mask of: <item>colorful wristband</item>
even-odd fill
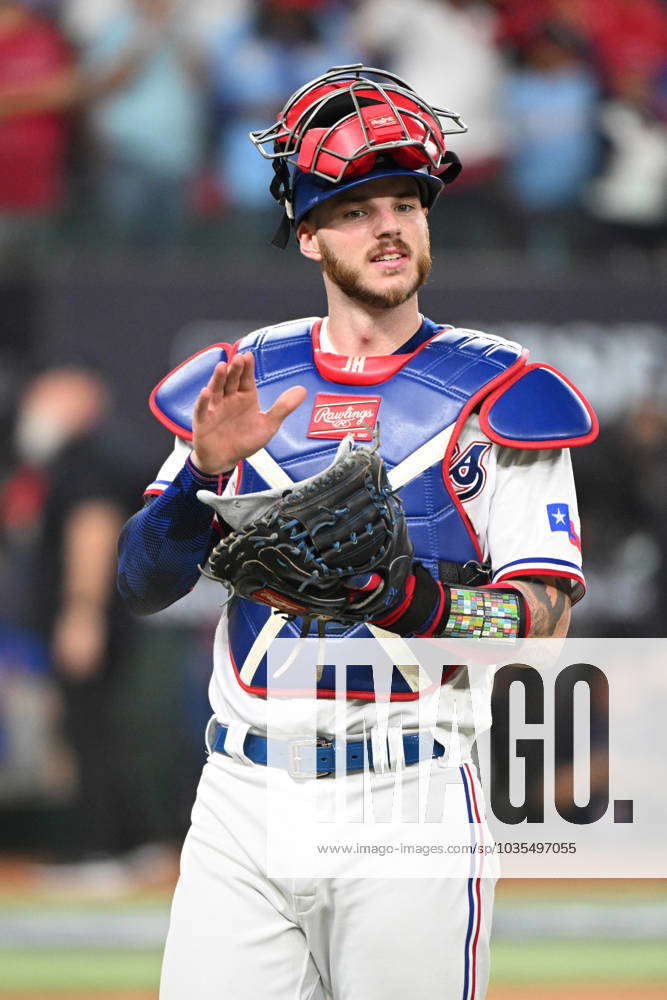
[[[485,587],[478,589],[447,587],[446,610],[442,617],[440,625],[436,627],[434,634],[453,637],[500,639],[515,639],[526,635],[526,610],[524,598],[518,591],[511,589]]]

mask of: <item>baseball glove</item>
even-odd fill
[[[220,497],[202,490],[197,497],[212,506],[232,530],[215,547],[201,572],[225,585],[235,595],[271,606],[290,617],[301,616],[350,624],[381,618],[397,603],[411,568],[413,550],[400,500],[390,487],[384,463],[375,447],[354,446],[350,435],[342,441],[333,463],[324,471],[291,487],[235,497]]]

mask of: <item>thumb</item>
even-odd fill
[[[302,386],[294,386],[282,393],[269,410],[267,415],[277,428],[288,415],[292,413],[305,399],[307,395],[307,389]]]

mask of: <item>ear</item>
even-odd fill
[[[302,255],[317,262],[321,262],[322,257],[319,247],[317,233],[313,225],[305,219],[297,227],[296,234]]]

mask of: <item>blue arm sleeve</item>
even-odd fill
[[[200,473],[189,459],[169,487],[138,512],[125,524],[119,540],[118,589],[132,612],[144,615],[160,611],[188,593],[199,579],[198,566],[205,562],[216,540],[212,524],[212,510],[196,498],[197,489],[208,489],[221,494],[229,476],[209,477]]]

